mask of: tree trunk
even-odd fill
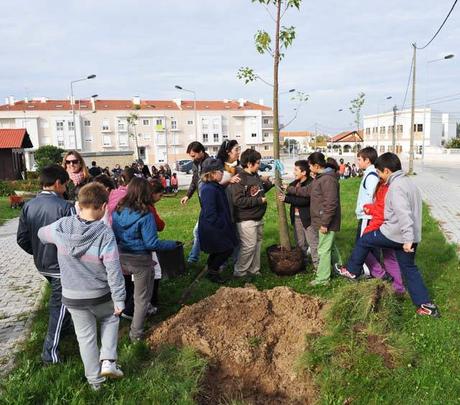
[[[280,28],[281,10],[282,0],[278,0],[276,4],[277,9],[276,18],[275,44],[274,57],[273,104],[273,142],[274,158],[278,161],[280,158],[279,127],[278,91],[279,86],[278,77],[280,54],[280,36],[279,38]],[[280,238],[280,245],[282,249],[290,250],[291,246],[290,242],[285,204],[276,197],[276,202],[277,206]],[[276,166],[275,171],[275,183],[280,187],[282,183],[281,174]]]

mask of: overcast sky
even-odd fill
[[[52,98],[68,98],[70,81],[94,73],[98,78],[75,85],[76,98],[98,93],[100,98],[129,98],[135,95],[151,99],[189,98],[173,88],[175,84],[195,90],[199,99],[245,98],[256,102],[263,98],[266,104],[271,104],[271,89],[261,82],[245,85],[235,77],[239,66],[252,66],[261,77],[270,80],[272,63],[269,56],[258,55],[254,47],[253,36],[257,29],[273,30],[273,22],[263,7],[248,0],[21,0],[2,2],[0,17],[1,58],[0,69],[0,103],[10,94],[16,98],[46,96]],[[402,105],[412,56],[411,42],[423,45],[432,37],[452,5],[452,0],[303,0],[300,11],[290,10],[285,17],[283,24],[296,26],[297,38],[281,63],[281,89],[296,88],[310,95],[310,100],[301,108],[298,118],[289,126],[291,130],[313,130],[317,122],[319,130],[331,133],[352,127],[353,118],[348,109],[351,100],[361,91],[366,92],[365,114],[389,109],[393,104]],[[417,53],[417,103],[423,104],[425,100],[460,93],[460,6],[458,5],[440,34],[428,48]],[[292,117],[295,104],[284,94],[281,104],[282,121],[286,122]],[[432,105],[440,110],[460,112],[460,100]],[[427,80],[427,62],[451,53],[457,57],[429,65],[429,84]]]

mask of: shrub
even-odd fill
[[[23,191],[28,191],[32,192],[39,191],[41,188],[40,184],[39,179],[29,179],[27,180],[22,180],[8,181],[9,185],[14,192],[14,190]]]
[[[453,148],[455,149],[460,148],[460,138],[453,138],[447,143],[446,148]]]
[[[42,168],[51,164],[60,164],[62,160],[62,156],[64,152],[64,150],[55,146],[51,145],[45,145],[38,148],[38,149],[34,154],[34,158],[37,165],[37,172],[40,172]]]
[[[14,193],[14,189],[8,181],[0,181],[0,196],[4,197],[10,195]]]

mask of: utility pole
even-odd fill
[[[412,95],[411,118],[410,138],[409,159],[409,165],[408,174],[411,175],[413,174],[414,164],[414,140],[415,132],[414,128],[415,122],[415,102],[416,80],[416,45],[417,44],[413,43],[413,68],[412,75],[413,73],[412,80]]]
[[[398,106],[394,105],[393,110],[393,122],[392,141],[392,152],[395,153],[396,153],[396,121],[397,107]]]
[[[315,152],[317,149],[317,123],[315,123]]]

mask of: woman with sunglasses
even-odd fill
[[[225,140],[221,145],[217,154],[216,159],[220,160],[224,168],[224,175],[220,183],[221,185],[226,186],[231,183],[234,183],[239,181],[238,173],[242,170],[239,164],[239,159],[241,150],[240,146],[236,140]]]
[[[77,200],[78,192],[83,186],[91,181],[91,177],[88,170],[86,165],[81,155],[76,151],[72,150],[67,152],[64,156],[63,160],[62,165],[65,169],[69,175],[70,180],[67,184],[67,189],[65,195],[66,199],[73,201]]]

